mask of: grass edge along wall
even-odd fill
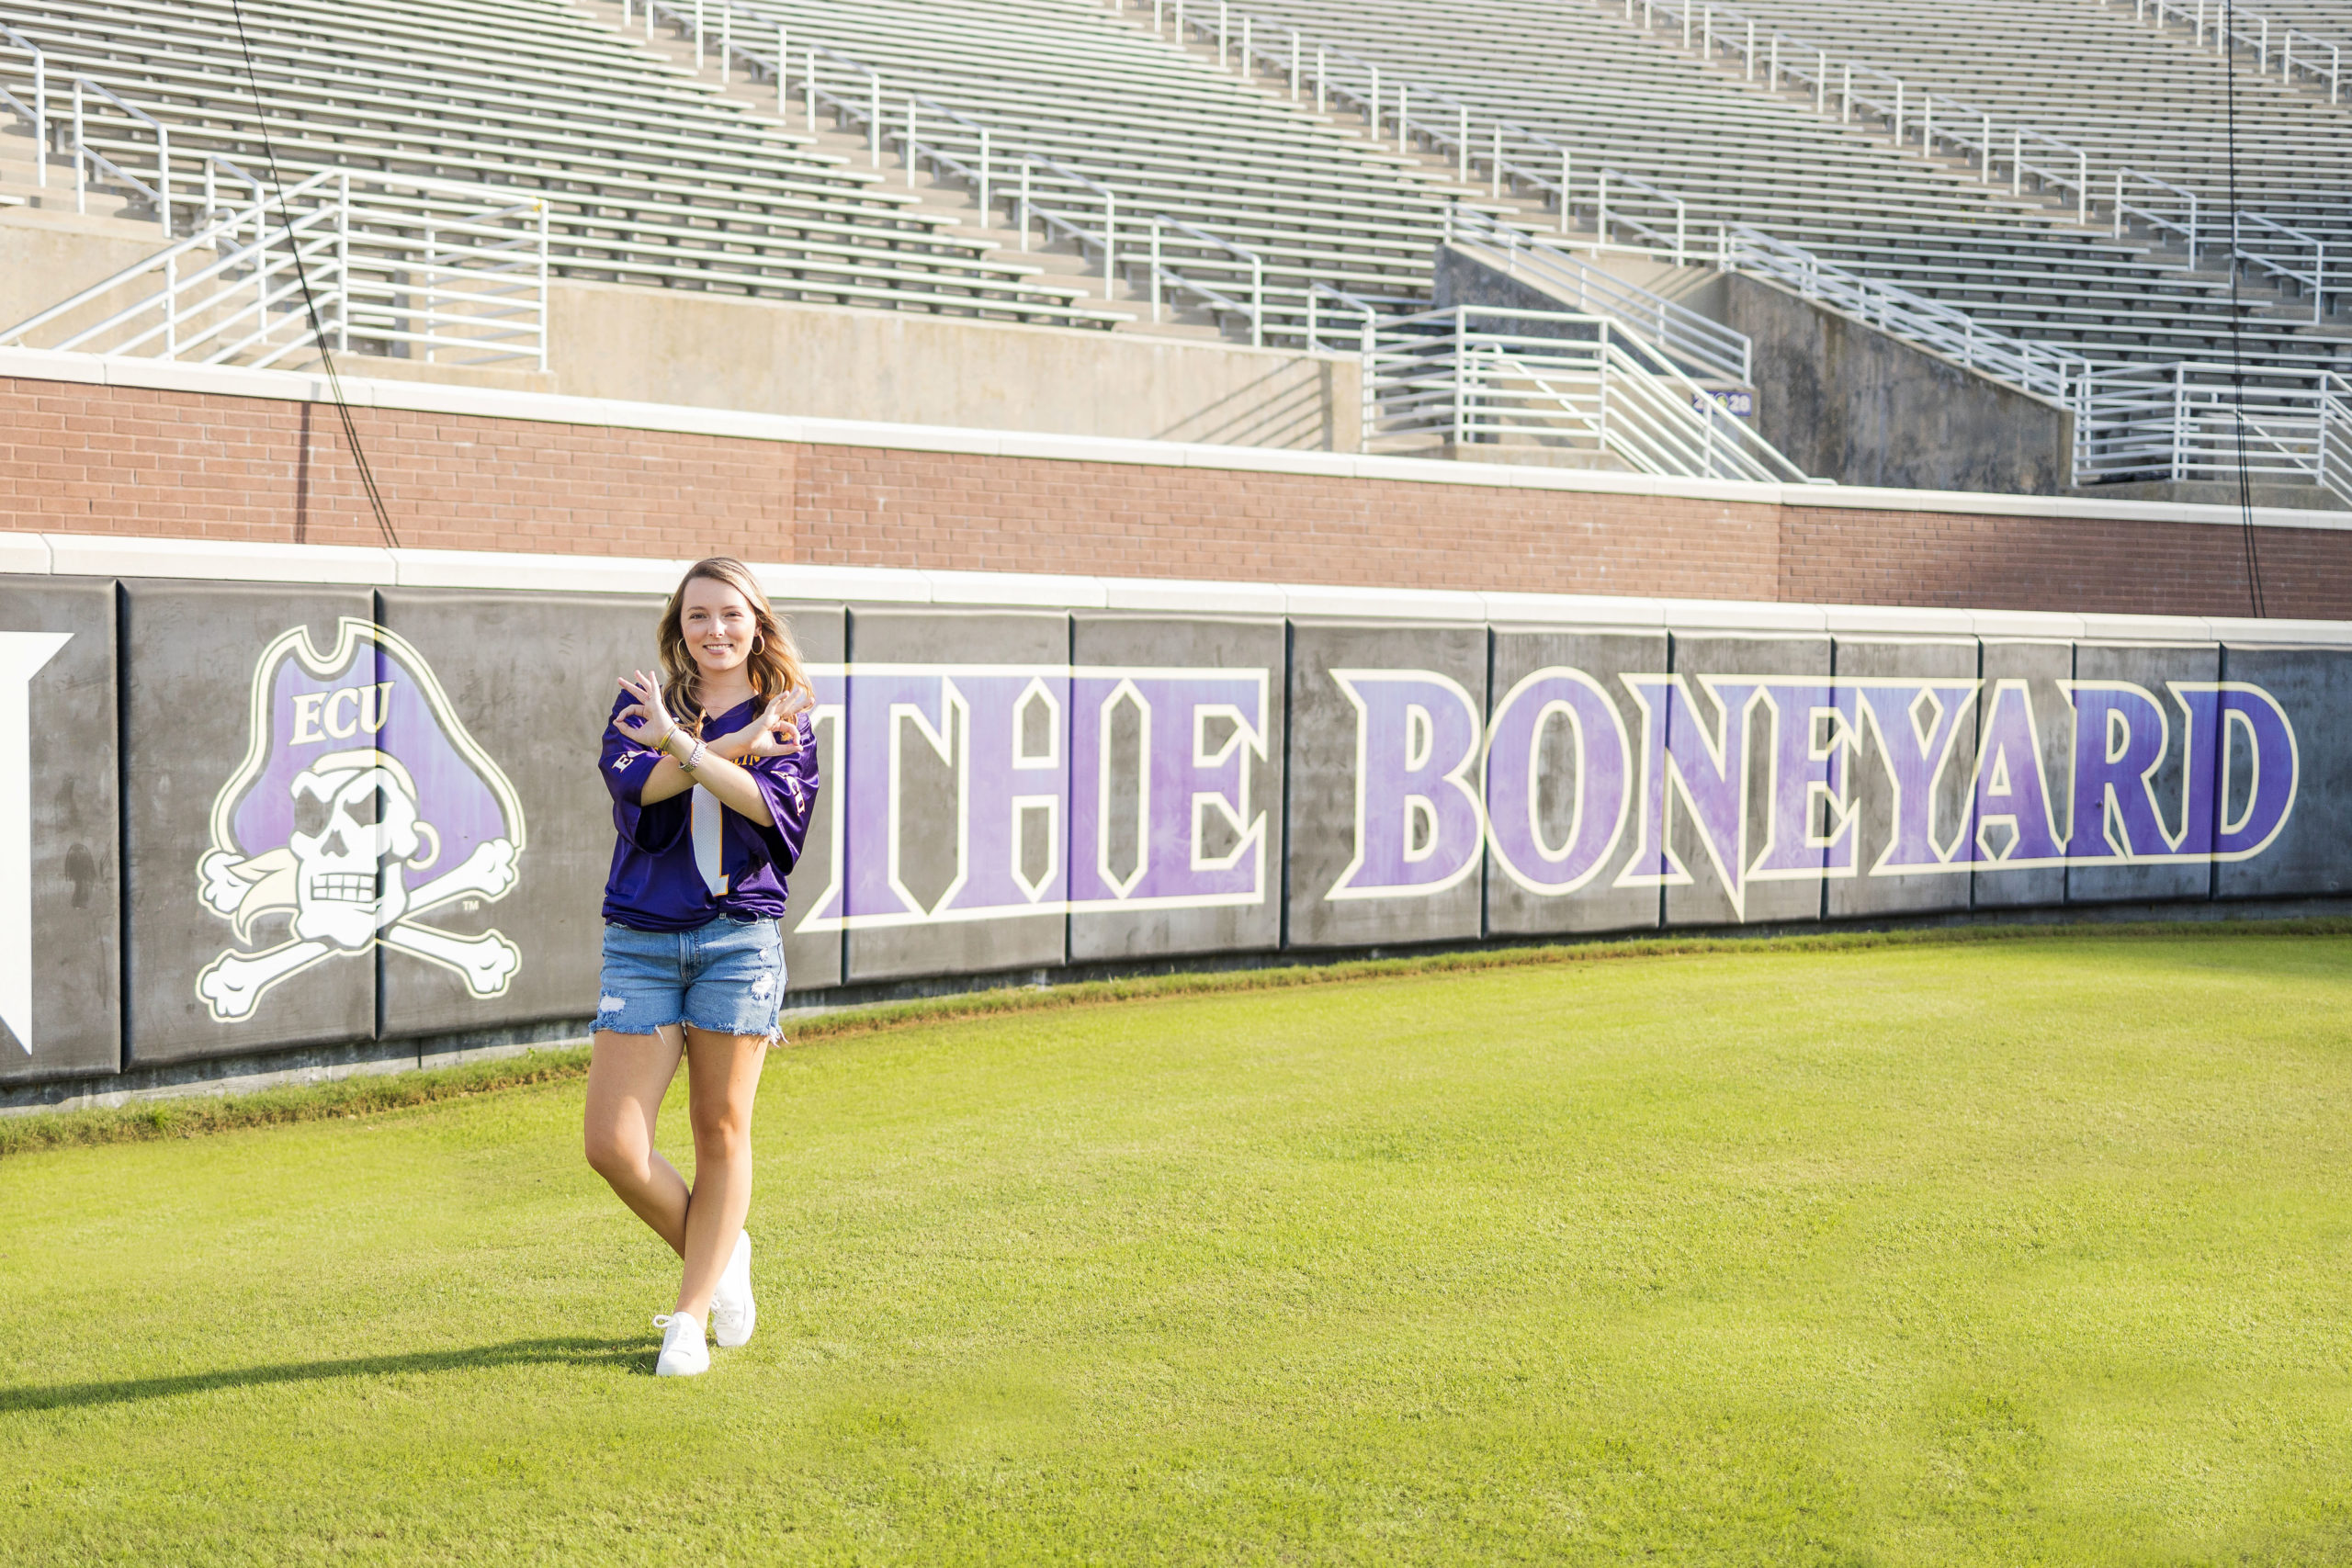
[[[1687,604],[1637,626],[1635,601],[1563,602],[1556,621],[1322,615],[887,603],[845,599],[786,604],[818,680],[826,791],[786,922],[795,989],[1094,963],[2067,905],[2319,897],[2352,889],[2352,626],[2211,629],[2193,624],[2000,616],[1962,632],[1950,614]],[[138,577],[0,576],[0,1082],[57,1081],[316,1047],[450,1036],[584,1017],[593,1006],[598,903],[612,828],[594,761],[616,671],[649,664],[662,579],[643,594]]]

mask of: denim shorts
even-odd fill
[[[696,929],[673,932],[643,931],[609,923],[605,928],[596,1030],[646,1035],[679,1022],[711,1033],[775,1037],[786,983],[779,923],[772,919],[741,920],[723,915]]]

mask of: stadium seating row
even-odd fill
[[[0,17],[41,52],[53,162],[81,144],[119,164],[151,195],[167,195],[185,232],[209,155],[256,179],[267,174],[265,122],[286,183],[334,165],[520,186],[555,198],[551,242],[562,276],[1100,326],[1117,318],[1073,303],[1074,289],[937,217],[914,211],[907,195],[717,95],[569,7],[515,0],[476,6],[244,0],[241,16],[222,0],[41,0]],[[78,131],[65,106],[74,76],[88,76],[166,125],[172,166],[164,166],[156,131],[96,93],[86,94]],[[20,49],[0,51],[0,83],[19,105],[33,105],[35,59]]]
[[[1353,62],[1340,78],[1362,100],[1382,73],[1383,136],[1393,135],[1397,93],[1406,91],[1413,136],[1459,158],[1457,125],[1471,127],[1467,160],[1473,175],[1489,161],[1488,135],[1502,127],[1504,157],[1517,168],[1543,171],[1566,160],[1577,240],[1624,239],[1617,229],[1635,218],[1654,248],[1670,233],[1675,197],[1685,235],[1704,260],[1704,236],[1725,224],[1747,224],[1838,265],[1962,310],[1992,330],[2063,347],[2102,362],[2217,361],[2242,351],[2252,364],[2300,376],[2345,364],[2346,344],[2310,330],[2311,305],[2254,286],[2233,309],[2228,277],[2216,268],[2191,269],[2184,256],[2065,220],[2077,213],[1984,176],[1957,155],[1927,155],[1842,114],[1842,104],[1783,78],[1777,92],[1738,65],[1681,51],[1655,27],[1657,7],[1610,0],[1559,6],[1520,0],[1252,0],[1248,10],[1258,38],[1301,36],[1303,52],[1342,51]],[[1947,23],[1949,7],[1872,6],[1928,31]],[[2136,39],[2129,13],[2085,7],[2086,26]],[[2303,141],[2312,166],[2342,159],[2342,139]],[[1604,174],[1616,183],[1608,237],[1597,232]],[[1532,225],[1557,191],[1523,192],[1522,215]],[[2335,185],[2305,183],[2311,204],[2327,206]],[[2286,105],[2297,114],[2337,112],[2298,97]],[[1774,0],[1794,23],[1806,0]],[[2151,51],[2177,46],[2148,31]]]

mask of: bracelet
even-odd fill
[[[682,769],[689,773],[694,773],[707,752],[707,743],[698,738],[689,755],[680,762]]]

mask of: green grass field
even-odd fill
[[[2352,937],[2198,935],[1661,956],[1186,996],[927,1024],[798,1047],[772,1058],[759,1111],[761,1335],[697,1382],[655,1382],[649,1315],[669,1305],[673,1264],[580,1162],[576,1078],[389,1114],[138,1144],[38,1150],[0,1159],[0,1559],[12,1562],[1477,1562],[1849,1564],[2346,1563],[2352,1536]]]

